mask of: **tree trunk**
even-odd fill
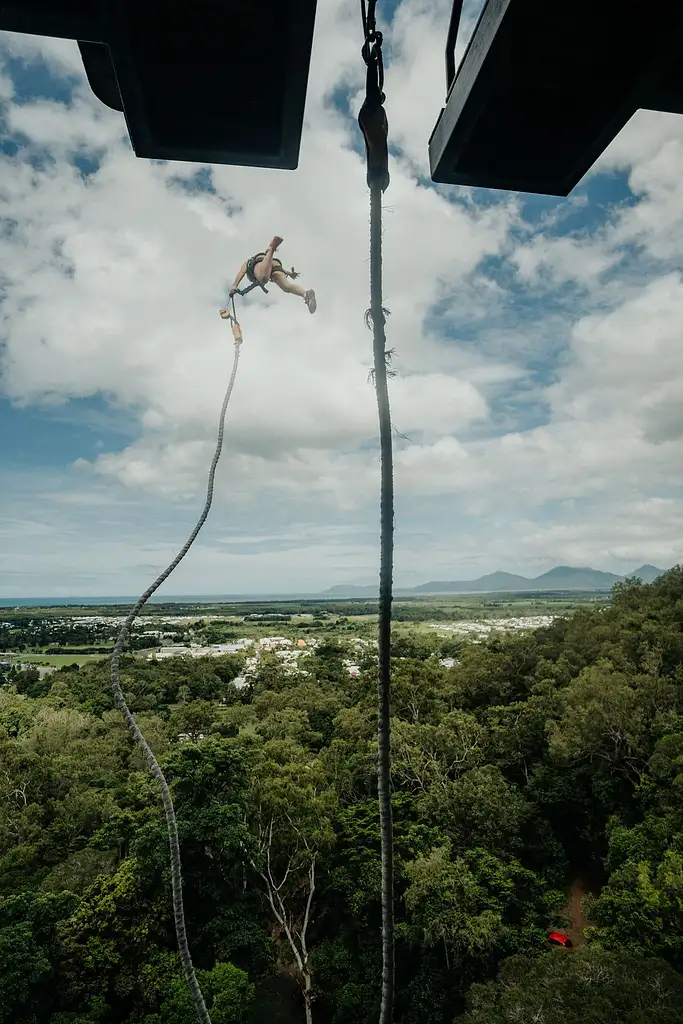
[[[317,854],[312,852],[308,873],[308,894],[302,921],[298,929],[295,924],[295,917],[292,911],[288,912],[283,895],[284,887],[290,873],[291,859],[280,882],[276,881],[272,871],[270,854],[273,838],[273,824],[272,819],[264,843],[266,858],[266,871],[259,871],[255,863],[251,860],[252,867],[259,873],[265,884],[267,896],[275,919],[287,938],[296,966],[294,975],[301,989],[304,1001],[306,1024],[313,1024],[312,1006],[314,999],[312,988],[312,973],[310,967],[310,956],[307,944],[307,932],[311,917],[311,909],[316,886],[315,869]],[[304,838],[304,845],[309,848]]]
[[[312,981],[311,974],[306,970],[303,977],[304,983],[303,992],[305,1012],[306,1024],[313,1024],[312,1003],[313,1003],[312,990]]]

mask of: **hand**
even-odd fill
[[[229,293],[229,299],[231,299],[238,293],[236,288],[232,288]]]

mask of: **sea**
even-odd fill
[[[77,596],[55,597],[0,597],[0,608],[23,608],[106,606],[131,605],[137,600],[137,596]],[[174,604],[215,604],[299,600],[321,600],[321,594],[282,594],[255,594],[214,595],[153,595],[147,603]]]

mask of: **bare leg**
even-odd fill
[[[275,270],[272,275],[272,281],[277,284],[280,289],[287,293],[296,295],[303,298],[308,308],[310,313],[314,313],[317,307],[315,292],[311,289],[305,289],[293,282],[282,272]]]
[[[277,270],[272,273],[272,281],[283,291],[304,298],[306,293],[306,290],[285,276],[285,274]]]
[[[254,275],[261,284],[267,284],[271,277],[274,253],[283,240],[280,236],[275,236],[268,247],[264,259],[254,267]]]

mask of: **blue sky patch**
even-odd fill
[[[122,410],[113,408],[103,396],[75,399],[63,404],[47,408],[33,405],[25,408],[16,407],[7,398],[0,398],[0,436],[3,440],[0,455],[0,469],[11,466],[56,468],[66,466],[79,458],[92,459],[102,451],[118,450],[135,439],[139,429],[136,417],[124,414]]]
[[[69,104],[73,97],[73,92],[79,78],[63,73],[57,74],[45,63],[39,60],[28,61],[11,55],[0,41],[0,55],[3,59],[6,69],[13,81],[15,89],[14,101],[18,106],[40,99]]]

